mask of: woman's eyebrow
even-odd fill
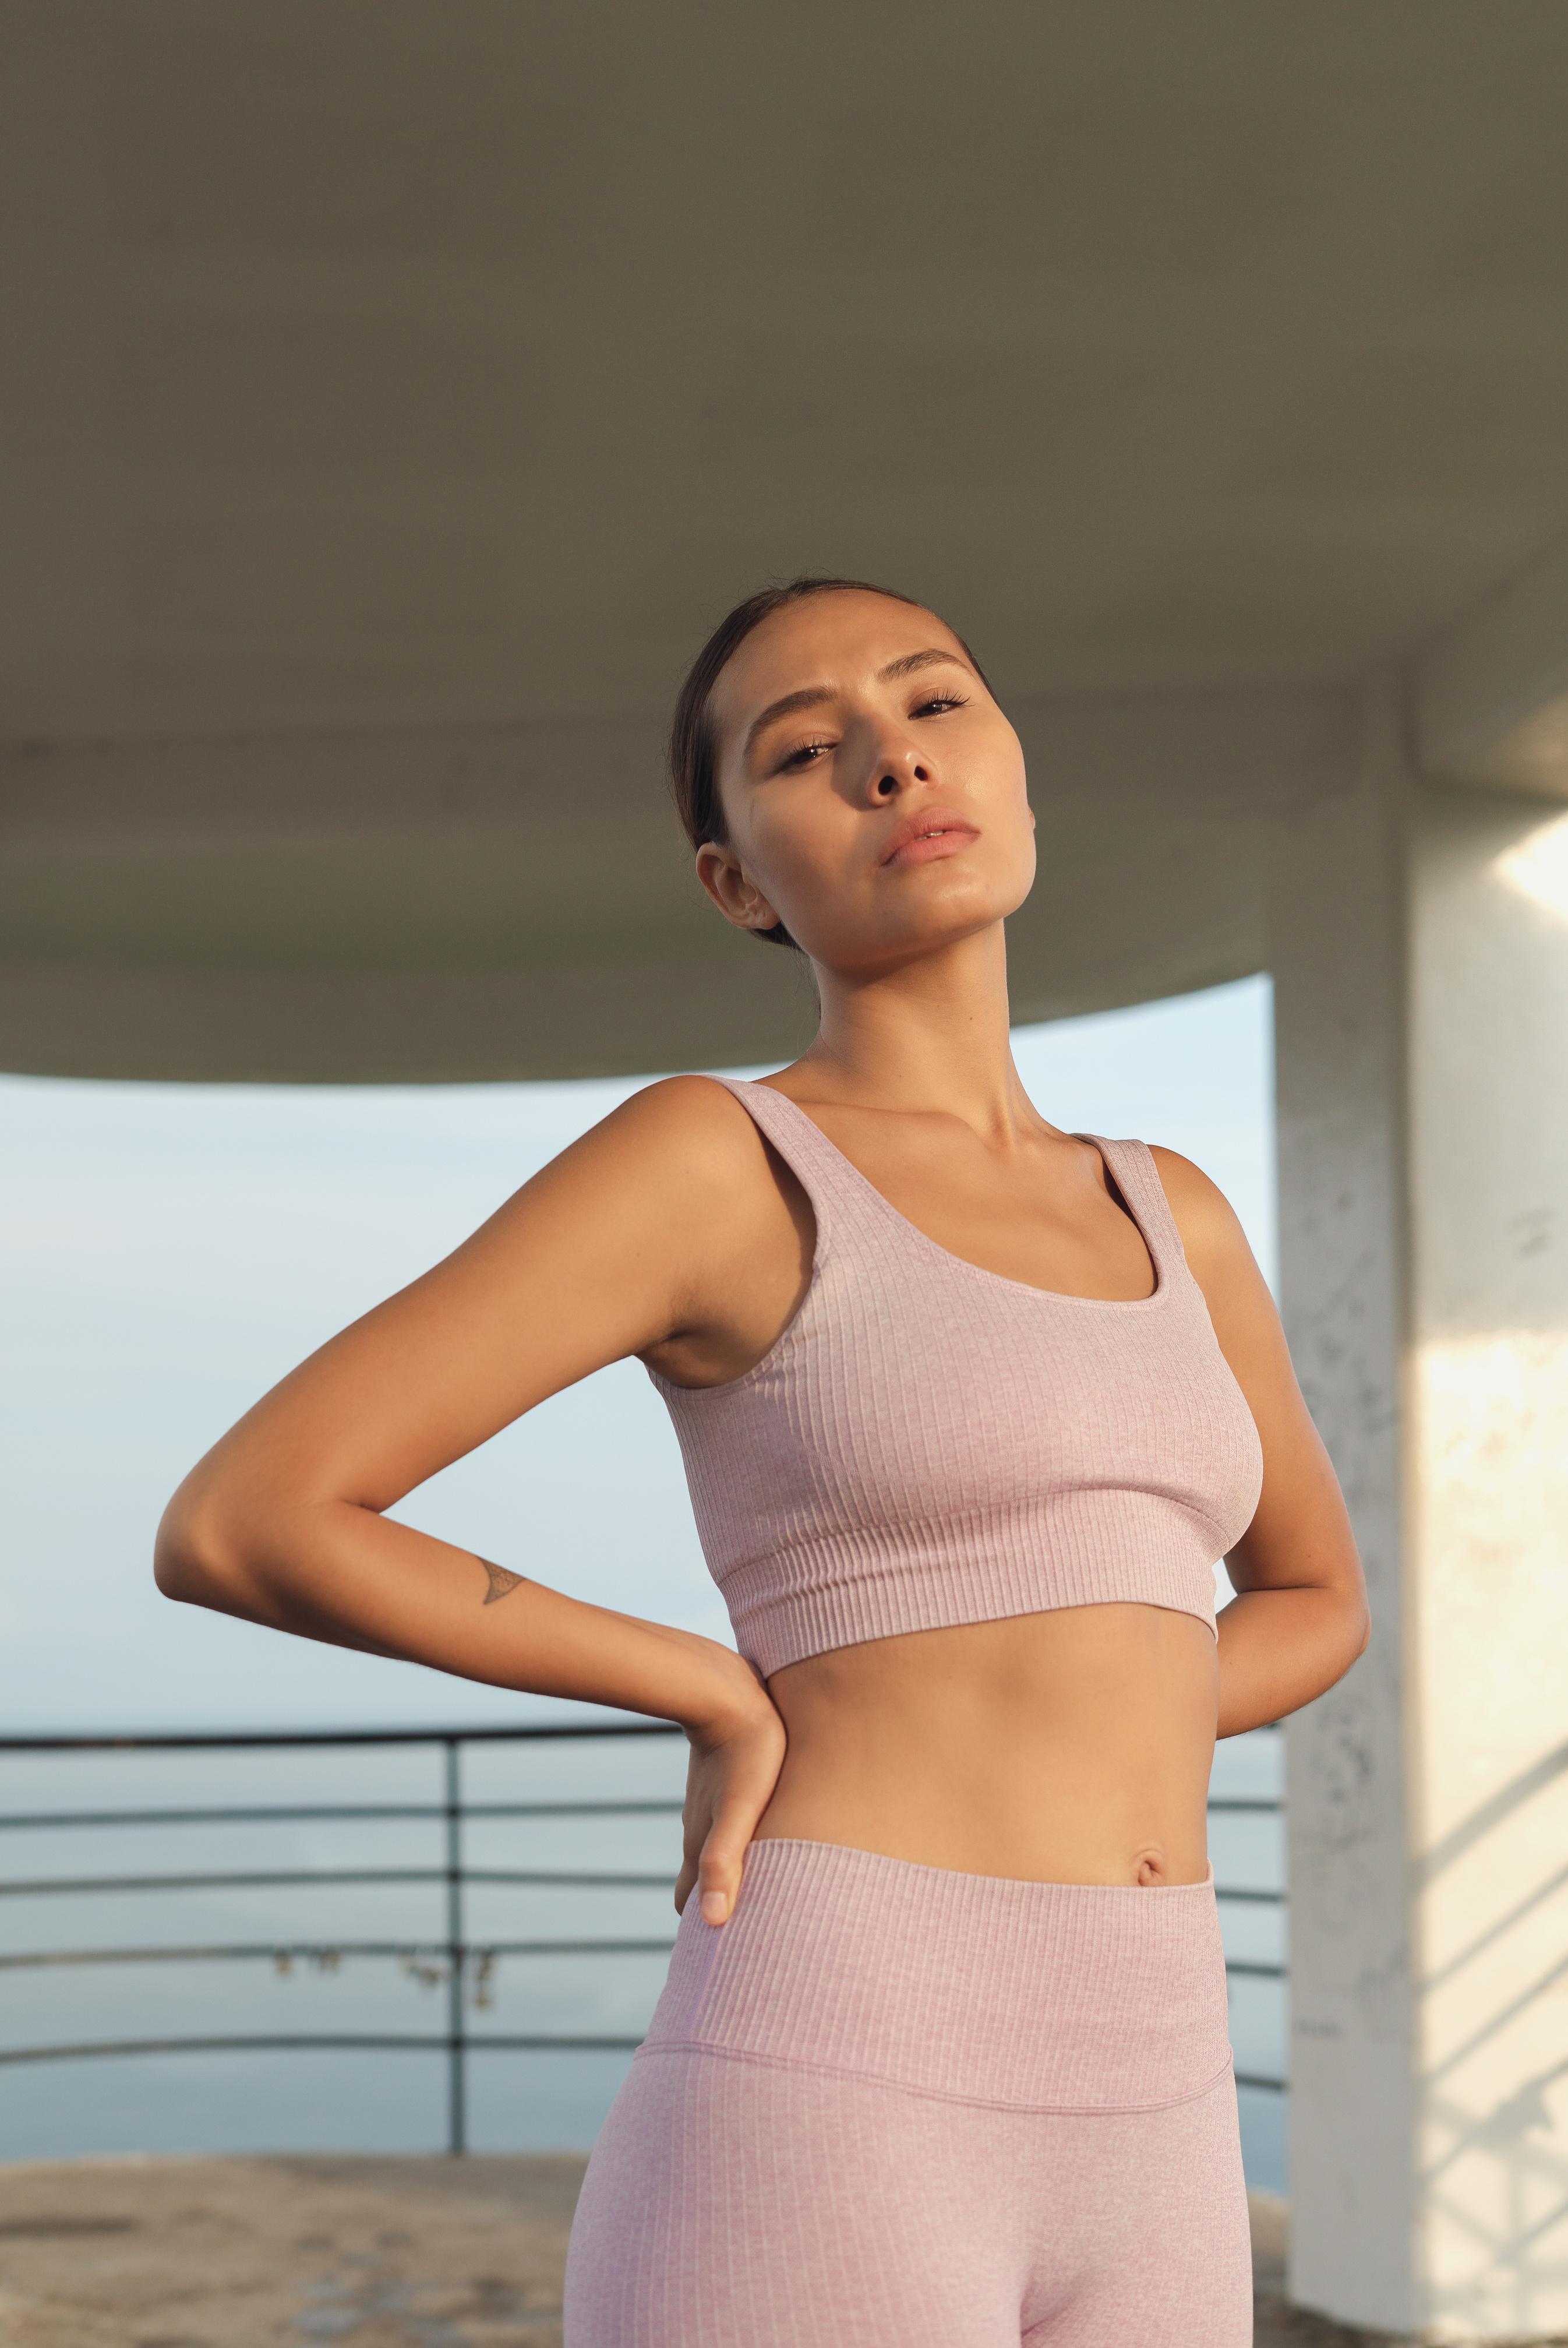
[[[819,685],[796,690],[771,703],[756,716],[747,733],[743,749],[743,757],[749,756],[758,737],[768,726],[782,716],[813,706],[820,705],[835,697],[834,688]],[[891,681],[938,664],[953,664],[969,674],[966,664],[956,654],[939,648],[930,648],[901,656],[877,672],[878,682]]]
[[[748,730],[743,750],[743,757],[749,755],[759,735],[772,723],[781,716],[829,701],[834,697],[833,689],[825,685],[799,689],[774,701],[761,712]]]
[[[932,648],[904,655],[889,664],[877,673],[879,681],[889,681],[938,664],[947,664],[959,667],[969,673],[966,664],[958,655],[941,648]]]

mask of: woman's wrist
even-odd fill
[[[717,1642],[702,1641],[712,1673],[692,1693],[693,1701],[682,1707],[681,1724],[693,1742],[711,1747],[724,1744],[762,1724],[778,1722],[779,1716],[764,1682],[746,1660]]]

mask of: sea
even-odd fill
[[[177,1810],[399,1807],[436,1814],[445,1797],[438,1746],[362,1746],[0,1755],[0,2054],[151,2041],[323,2035],[364,2039],[446,2034],[446,1886],[439,1881],[179,1884],[190,1876],[440,1870],[446,1860],[441,1816],[64,1825],[62,1816]],[[497,2037],[636,2038],[646,2028],[668,1962],[686,1747],[674,1736],[466,1745],[461,1755],[464,1864],[481,1878],[465,1888],[464,1941],[476,1952],[466,1980],[465,2137],[474,2151],[589,2148],[631,2058],[626,2049],[498,2047]],[[385,2045],[104,2053],[0,2063],[0,2161],[108,2154],[439,2149],[449,2142],[451,2076],[444,2050]],[[1274,1809],[1212,1815],[1211,1844],[1228,1957],[1244,1965],[1283,1969],[1288,1959],[1284,1900],[1223,1896],[1285,1892],[1283,1819]],[[1267,1970],[1230,1978],[1231,2030],[1238,2073],[1278,2080],[1286,2072],[1287,1983]],[[1248,2182],[1276,2193],[1286,2190],[1288,2094],[1243,2086],[1238,2096]],[[1282,1738],[1266,1729],[1220,1746],[1211,1791],[1220,1798],[1277,1802],[1282,1789]],[[620,1815],[486,1815],[566,1802],[667,1804]],[[487,1875],[649,1877],[645,1884],[484,1881]],[[632,1951],[582,1948],[601,1941],[639,1941]]]

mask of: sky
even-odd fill
[[[0,1285],[4,1291],[0,1711],[13,1733],[489,1721],[559,1715],[546,1699],[512,1698],[417,1668],[283,1637],[159,1598],[149,1574],[153,1531],[166,1498],[190,1466],[261,1392],[327,1336],[446,1253],[507,1194],[647,1078],[563,1084],[386,1087],[181,1086],[0,1077]],[[408,1497],[395,1514],[578,1596],[728,1639],[727,1624],[694,1537],[673,1434],[641,1365],[623,1362],[556,1397]],[[1233,1200],[1266,1273],[1276,1273],[1270,990],[1258,977],[1172,1001],[1015,1030],[1015,1056],[1030,1097],[1059,1127],[1159,1141],[1194,1159]]]

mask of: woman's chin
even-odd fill
[[[999,945],[1006,912],[994,905],[977,906],[972,901],[966,905],[926,906],[903,922],[880,927],[873,936],[862,932],[818,942],[800,941],[809,960],[827,973],[857,982],[889,974],[922,961],[989,941]]]

